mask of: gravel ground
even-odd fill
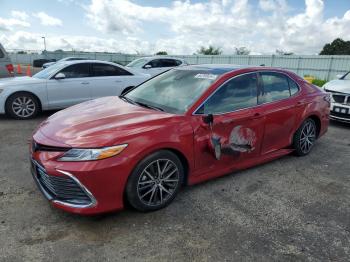
[[[266,164],[191,187],[184,188],[172,204],[165,209],[151,213],[139,213],[131,209],[107,215],[92,217],[85,217],[69,214],[51,207],[36,187],[29,172],[28,151],[27,141],[36,125],[50,114],[46,114],[38,119],[27,121],[15,121],[0,116],[0,261],[191,261],[350,261],[350,125],[332,123],[327,134],[318,141],[312,153],[308,156],[300,158],[290,155]]]

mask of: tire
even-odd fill
[[[37,98],[33,95],[29,93],[25,92],[20,92],[12,95],[8,98],[5,105],[6,113],[9,116],[13,118],[22,120],[35,118],[34,117],[40,112],[40,104]]]
[[[310,118],[307,118],[302,124],[296,132],[293,139],[293,146],[295,150],[295,154],[298,156],[304,156],[310,153],[313,147],[317,137],[316,138],[317,128],[314,120]]]
[[[184,176],[184,169],[182,164],[178,157],[172,152],[165,150],[161,150],[148,156],[138,164],[130,176],[126,188],[126,197],[131,206],[140,211],[145,212],[158,210],[165,207],[171,203],[177,194],[183,182]]]

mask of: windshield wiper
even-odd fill
[[[152,106],[141,102],[138,102],[134,101],[135,103],[141,106],[152,109],[160,111],[164,111],[165,110],[161,108],[156,106]]]
[[[136,104],[135,101],[131,100],[131,99],[124,96],[119,96],[119,98],[125,101],[134,105]]]

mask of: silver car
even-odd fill
[[[345,74],[338,76],[338,79],[330,81],[323,86],[324,90],[331,95],[331,107],[330,118],[338,121],[350,123],[350,71]]]
[[[163,56],[154,56],[152,57],[145,57],[137,59],[128,64],[127,67],[131,68],[139,72],[149,74],[153,76],[157,75],[174,67],[188,65],[188,63],[184,60],[180,58],[171,57]]]
[[[11,60],[7,53],[1,44],[0,42],[0,78],[8,77],[13,76],[14,72],[14,68],[11,62]]]

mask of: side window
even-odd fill
[[[155,68],[162,67],[161,62],[161,60],[159,59],[155,59],[151,61],[146,64],[147,65],[151,65],[152,68]]]
[[[176,67],[177,65],[176,60],[172,59],[161,59],[161,66],[164,67]]]
[[[176,66],[180,66],[182,63],[183,62],[179,60],[175,60]]]
[[[90,76],[89,69],[90,66],[89,63],[78,63],[80,64],[76,64],[68,66],[59,72],[64,74],[66,79],[69,78],[79,78],[88,77]]]
[[[256,73],[251,73],[236,77],[230,80],[218,89],[205,103],[199,110],[197,113],[209,114],[213,114],[230,112],[241,109],[252,107],[257,105],[257,90],[258,82]]]
[[[132,74],[123,69],[116,66],[111,65],[107,64],[98,63],[94,63],[92,65],[92,69],[93,75],[94,77],[113,76],[117,76],[130,75]]]
[[[298,92],[299,91],[299,87],[298,86],[292,79],[288,78],[289,85],[290,91],[291,96]]]
[[[4,58],[5,55],[4,54],[2,50],[1,49],[0,47],[0,58]]]
[[[290,97],[289,85],[287,77],[281,74],[273,72],[263,72],[261,73],[260,74],[262,79],[263,85],[263,94],[261,97],[262,101],[258,102],[263,103],[271,102],[283,99]]]

